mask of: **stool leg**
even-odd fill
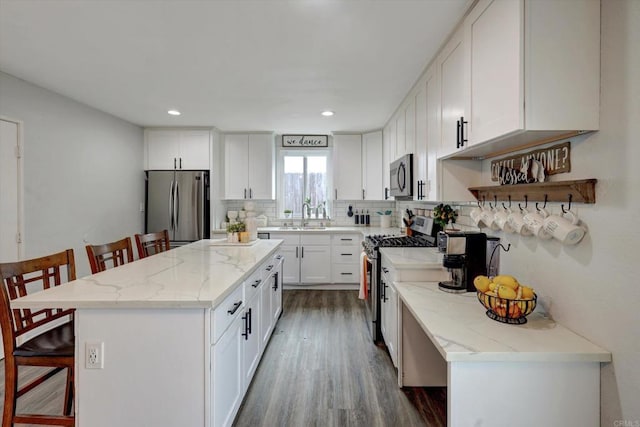
[[[12,427],[16,409],[17,389],[18,385],[17,380],[18,369],[14,359],[10,356],[5,357],[5,393],[3,413],[3,427]]]
[[[67,379],[65,392],[64,407],[64,415],[71,415],[73,401],[74,399],[74,373],[72,367],[67,367]]]

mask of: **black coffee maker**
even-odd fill
[[[486,262],[486,257],[487,237],[485,233],[473,232],[448,232],[446,252],[443,258],[443,266],[447,268],[451,275],[452,281],[439,282],[439,288],[444,291],[455,293],[473,292],[477,290],[472,282],[477,275],[487,275]]]

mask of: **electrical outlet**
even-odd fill
[[[85,367],[88,369],[104,369],[104,342],[87,342],[85,345],[86,354],[85,363]]]

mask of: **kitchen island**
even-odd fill
[[[68,283],[55,288],[14,300],[11,305],[16,308],[37,308],[48,307],[75,308],[76,362],[75,374],[76,386],[75,412],[77,426],[222,426],[231,425],[281,312],[282,295],[280,281],[283,258],[279,252],[280,240],[261,240],[246,246],[216,246],[212,240],[203,240]],[[96,359],[88,357],[89,349],[99,349]]]
[[[612,361],[610,353],[553,321],[539,310],[528,316],[528,322],[523,325],[502,324],[487,317],[484,308],[477,300],[475,293],[453,294],[441,291],[436,282],[394,282],[399,298],[398,334],[401,338],[398,372],[400,384],[418,386],[447,386],[447,426],[555,426],[576,425],[597,427],[600,423],[600,363]]]

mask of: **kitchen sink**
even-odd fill
[[[303,229],[301,230],[324,230],[327,228],[323,226],[306,226],[301,228]]]
[[[278,228],[280,229],[278,230],[289,230],[293,231],[301,229],[300,228],[296,226],[283,226]]]

